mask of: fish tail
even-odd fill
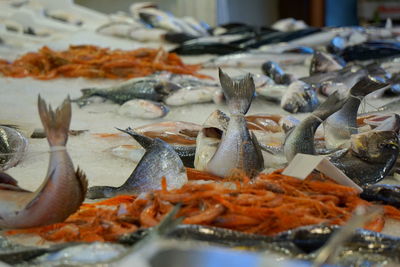
[[[128,128],[125,130],[117,128],[116,129],[118,130],[128,134],[129,135],[135,139],[141,146],[147,150],[150,146],[154,143],[152,138],[146,136],[138,133],[133,130],[132,128]]]
[[[235,81],[225,73],[219,68],[219,77],[222,89],[223,89],[225,97],[227,100],[228,106],[231,114],[246,114],[251,104],[251,102],[255,92],[255,85],[252,76],[249,74],[239,81]]]
[[[67,142],[68,137],[68,133],[71,119],[71,105],[69,96],[54,112],[50,104],[48,107],[46,103],[39,95],[38,100],[38,108],[40,117],[50,146],[65,146]]]
[[[390,85],[382,80],[381,79],[370,76],[366,76],[363,78],[354,85],[350,90],[350,94],[354,96],[365,96],[375,91],[386,87]]]
[[[342,98],[338,92],[339,91],[336,91],[328,97],[325,101],[317,107],[317,109],[312,112],[313,115],[317,117],[322,121],[326,120],[328,117],[337,111],[341,109],[346,102],[348,98]]]

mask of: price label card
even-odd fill
[[[284,175],[291,176],[300,179],[304,179],[315,169],[319,171],[334,180],[340,184],[354,188],[360,193],[364,190],[355,183],[346,175],[339,169],[328,160],[325,156],[317,155],[310,155],[298,153],[289,164],[282,173]]]

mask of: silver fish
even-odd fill
[[[179,156],[169,144],[156,137],[147,149],[145,154],[124,184],[118,187],[106,186],[98,186],[90,187],[86,197],[92,199],[111,197],[121,194],[140,194],[154,190],[161,189],[161,181],[163,177],[166,177],[168,189],[178,188],[185,184],[188,181],[185,168]]]
[[[263,169],[264,165],[262,154],[255,135],[250,133],[247,127],[247,123],[244,116],[250,106],[255,90],[253,79],[250,75],[239,81],[234,81],[219,68],[220,82],[227,100],[230,113],[230,118],[227,130],[223,134],[222,139],[217,150],[207,165],[206,170],[209,172],[222,177],[231,177],[237,175],[245,175],[250,178],[255,176]]]
[[[135,99],[125,102],[118,110],[118,114],[129,117],[133,118],[150,119],[161,118],[166,116],[169,111],[168,107],[161,103],[143,99]]]
[[[84,199],[87,187],[87,181],[85,176],[79,168],[75,171],[71,160],[65,147],[68,137],[68,133],[71,117],[71,107],[69,99],[65,100],[61,106],[54,111],[51,107],[47,108],[46,104],[39,95],[38,104],[39,114],[46,133],[50,148],[50,161],[47,175],[41,186],[34,192],[29,192],[17,186],[8,186],[7,190],[0,190],[0,227],[5,228],[24,228],[40,226],[63,221],[78,209]]]
[[[303,64],[307,60],[311,58],[311,55],[306,54],[290,53],[280,54],[258,51],[253,51],[249,52],[238,53],[217,57],[207,62],[203,63],[203,67],[207,68],[224,67],[257,67],[257,68],[267,61],[273,61],[279,64],[284,65]]]
[[[339,110],[345,103],[346,99],[341,99],[338,93],[335,93],[328,97],[326,101],[319,106],[311,115],[306,118],[298,125],[292,130],[288,132],[284,144],[284,153],[288,162],[289,162],[294,158],[297,153],[310,154],[316,154],[314,142],[314,136],[317,129],[321,123],[325,120],[332,114]]]
[[[350,178],[359,185],[373,184],[378,182],[385,178],[391,171],[395,164],[399,154],[399,139],[395,131],[369,131],[368,132],[357,134],[351,136],[351,147],[331,154],[328,158],[334,165],[340,169]]]
[[[370,93],[388,86],[389,85],[372,77],[366,76],[358,82],[350,89],[349,96],[350,96],[342,108],[338,111],[330,116],[324,123],[325,144],[327,148],[336,148],[349,140],[351,135],[357,133],[357,112],[363,98]]]
[[[22,159],[27,149],[28,143],[28,139],[17,129],[12,126],[8,125],[0,125],[0,171],[4,171],[8,169],[17,165]]]
[[[185,167],[189,167],[192,168],[195,166],[193,165],[195,154],[196,148],[196,144],[190,145],[170,144],[173,149],[174,149],[181,159]],[[138,133],[133,130],[134,129],[128,128],[126,130],[118,129],[119,130],[130,135],[132,137],[145,149],[148,149],[153,143],[154,139]]]
[[[285,110],[292,113],[305,112],[312,112],[319,104],[319,100],[317,94],[313,88],[309,85],[302,81],[298,80],[291,83],[285,92],[281,99],[280,106]]]
[[[151,77],[149,78],[135,78],[122,83],[118,85],[105,88],[89,88],[81,89],[82,95],[79,99],[74,100],[79,106],[83,106],[90,103],[89,97],[90,98],[94,96],[99,96],[103,98],[108,99],[118,104],[122,104],[130,100],[135,99],[145,99],[155,101],[160,101],[167,95],[180,87],[175,84],[155,78]]]
[[[346,68],[339,72],[335,78],[322,82],[318,89],[321,94],[328,96],[334,92],[338,91],[342,94],[347,94],[348,90],[354,86],[360,79],[367,75],[368,75],[368,71],[365,69],[357,67],[350,68]]]
[[[344,67],[336,60],[335,60],[333,56],[327,53],[319,51],[316,51],[311,61],[310,68],[310,75],[312,75],[316,73],[322,73],[334,71],[339,70],[340,70]]]
[[[179,106],[191,104],[204,103],[213,102],[220,105],[223,101],[223,93],[220,87],[211,87],[199,86],[201,87],[190,88],[192,87],[182,88],[172,93],[165,98],[164,101],[167,105],[174,106]]]

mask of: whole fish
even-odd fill
[[[220,56],[212,59],[202,64],[202,66],[206,68],[225,67],[254,67],[258,68],[267,61],[273,61],[279,64],[284,65],[302,64],[312,56],[308,54],[288,53],[281,54],[259,51],[248,51],[250,52],[237,53],[229,55]]]
[[[345,103],[346,99],[340,98],[338,93],[334,93],[325,100],[317,109],[312,112],[312,114],[303,120],[292,130],[288,132],[284,144],[284,153],[288,162],[289,162],[294,158],[297,153],[310,154],[316,154],[314,142],[314,136],[317,129],[321,123],[325,120],[332,114],[342,108]]]
[[[242,51],[244,50],[235,45],[223,43],[208,42],[210,43],[184,43],[178,47],[174,48],[170,52],[179,54],[180,55],[200,55],[205,54],[226,55]]]
[[[322,73],[340,70],[343,68],[343,62],[339,63],[333,56],[329,54],[324,52],[316,51],[311,61],[310,68],[310,75],[312,75],[316,73]]]
[[[161,182],[163,177],[165,177],[169,189],[178,188],[185,184],[187,180],[186,170],[179,156],[172,147],[160,139],[155,138],[147,148],[146,152],[128,179],[120,187],[104,186],[95,186],[89,188],[86,197],[91,199],[104,198],[122,194],[141,194],[152,190],[161,189]]]
[[[309,85],[300,80],[296,80],[290,84],[281,99],[280,106],[285,110],[291,113],[308,112],[312,112],[319,104],[319,100],[317,94],[313,88]]]
[[[0,171],[4,171],[9,168],[16,166],[22,159],[27,149],[28,139],[19,131],[10,125],[0,125]]]
[[[174,106],[179,106],[191,104],[204,103],[213,102],[217,104],[221,104],[224,99],[223,93],[220,87],[201,86],[199,87],[188,87],[179,89],[166,97],[165,97],[164,101],[167,105]]]
[[[400,53],[400,44],[396,41],[368,41],[360,44],[355,45],[346,47],[345,49],[340,52],[340,56],[347,61],[362,60],[378,59],[390,57],[394,56],[398,56]]]
[[[240,174],[251,178],[258,174],[263,169],[264,165],[262,154],[255,135],[250,133],[247,127],[246,120],[244,116],[249,109],[255,90],[255,86],[251,74],[239,81],[234,81],[219,68],[219,74],[220,80],[228,105],[230,113],[230,119],[227,129],[223,134],[222,139],[215,153],[207,165],[206,171],[221,177],[231,177]]]
[[[332,154],[328,157],[330,161],[356,183],[361,186],[368,184],[373,184],[378,182],[385,178],[391,171],[395,164],[399,154],[399,140],[396,132],[390,131],[367,131],[369,132],[351,135],[351,147],[348,149],[341,150]]]
[[[194,166],[194,161],[196,149],[196,145],[188,145],[170,144],[171,146],[179,156],[181,159],[185,167],[188,167],[193,168]],[[154,139],[138,133],[133,130],[134,129],[128,128],[125,130],[119,129],[119,130],[128,134],[134,138],[143,148],[147,150],[153,143]]]
[[[83,95],[79,99],[74,100],[79,106],[83,106],[91,102],[90,101],[89,98],[93,96],[99,96],[112,101],[118,104],[122,104],[130,100],[138,98],[141,99],[145,99],[155,101],[160,101],[167,95],[171,92],[179,88],[178,86],[172,83],[164,81],[154,78],[134,78],[118,85],[106,88],[89,88],[81,89]]]
[[[134,99],[128,101],[121,105],[121,106],[118,110],[118,114],[129,117],[133,118],[150,119],[161,118],[167,115],[169,111],[168,107],[161,103],[148,100],[140,99]]]
[[[271,61],[266,61],[261,67],[262,70],[264,74],[271,78],[276,84],[288,85],[292,82],[294,81],[294,77],[290,74],[285,73],[279,65],[275,62]]]
[[[71,117],[71,107],[69,99],[65,100],[61,106],[54,111],[51,107],[47,108],[46,104],[39,95],[38,104],[39,113],[50,147],[50,161],[47,175],[41,186],[34,192],[28,192],[16,186],[7,190],[0,190],[0,228],[24,228],[40,226],[54,223],[61,222],[77,210],[82,203],[85,197],[87,186],[87,182],[86,177],[80,169],[75,171],[71,160],[65,147],[68,137],[68,133]]]
[[[350,136],[358,132],[357,127],[357,113],[362,100],[367,95],[375,91],[388,86],[388,84],[369,76],[366,76],[358,82],[350,89],[349,96],[350,96],[342,108],[338,111],[330,116],[324,123],[325,143],[327,148],[336,148],[350,140]]]

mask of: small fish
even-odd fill
[[[325,143],[327,148],[336,148],[350,140],[350,136],[358,132],[357,127],[357,112],[362,101],[365,96],[375,91],[388,86],[388,84],[369,76],[366,76],[358,82],[350,89],[349,96],[350,96],[342,108],[338,111],[330,116],[324,123]]]
[[[21,161],[27,149],[28,143],[28,139],[17,129],[12,126],[8,125],[0,125],[0,171],[5,171],[5,170],[15,166]]]
[[[294,81],[294,77],[290,74],[285,73],[279,65],[275,62],[271,61],[267,61],[261,67],[264,74],[271,78],[277,84],[288,85]]]
[[[339,62],[331,55],[323,52],[317,51],[314,55],[311,61],[310,68],[310,75],[312,75],[316,73],[322,73],[340,70],[343,68],[343,65]]]
[[[155,138],[150,146],[148,146],[145,154],[124,184],[118,187],[106,186],[98,186],[90,187],[86,196],[87,198],[92,199],[111,197],[121,194],[139,194],[154,190],[161,189],[161,182],[163,177],[165,177],[169,189],[178,188],[185,184],[188,181],[185,168],[179,156],[169,144],[157,138]]]
[[[227,100],[230,113],[230,118],[227,130],[223,134],[221,141],[215,153],[207,165],[206,171],[221,177],[230,177],[236,175],[236,171],[251,178],[258,174],[264,167],[263,157],[255,135],[250,133],[247,127],[247,123],[244,116],[250,106],[255,90],[254,82],[250,74],[239,81],[234,81],[219,68],[220,82]]]
[[[328,156],[330,161],[356,183],[361,186],[368,184],[374,184],[385,178],[390,173],[396,162],[399,152],[399,140],[397,134],[392,131],[367,131],[369,132],[351,135],[351,147],[334,153]]]
[[[79,106],[83,106],[91,102],[90,101],[89,98],[95,96],[99,96],[112,101],[118,104],[122,104],[130,100],[138,98],[139,99],[143,99],[155,101],[160,101],[167,95],[171,92],[179,88],[179,86],[168,82],[153,78],[134,78],[118,85],[106,88],[89,88],[81,89],[83,94],[79,99],[74,100]]]
[[[194,161],[196,149],[196,145],[188,145],[170,144],[171,146],[179,156],[181,159],[185,167],[188,167],[193,168],[194,166]],[[136,132],[132,129],[130,128],[125,129],[127,130],[117,129],[132,136],[143,148],[147,150],[153,143],[154,139],[140,134]]]
[[[191,104],[204,103],[213,102],[219,104],[223,102],[224,97],[221,88],[217,87],[213,87],[199,86],[201,87],[190,88],[192,87],[178,89],[178,90],[172,93],[165,98],[164,101],[167,105],[174,106],[179,106]]]
[[[86,175],[79,169],[75,171],[71,160],[65,147],[68,137],[68,133],[71,117],[71,107],[69,99],[65,100],[61,106],[54,111],[51,107],[47,108],[46,104],[39,95],[38,104],[39,113],[50,147],[50,161],[47,175],[41,186],[34,192],[28,192],[16,186],[14,190],[0,190],[0,197],[1,201],[0,210],[0,227],[5,228],[27,228],[61,222],[77,210],[82,203],[85,197],[87,186]]]
[[[118,114],[129,117],[133,118],[150,119],[161,118],[166,116],[169,111],[168,107],[161,103],[148,100],[140,99],[134,99],[128,101],[121,105],[118,110]]]
[[[321,123],[325,120],[332,114],[342,108],[345,103],[346,99],[341,99],[338,93],[334,93],[325,100],[317,109],[312,112],[312,114],[303,120],[292,130],[288,132],[284,144],[284,153],[288,162],[289,162],[294,158],[297,153],[309,154],[313,155],[316,154],[314,142],[314,136],[317,129]]]
[[[317,108],[319,104],[319,100],[317,94],[313,88],[309,85],[302,81],[298,80],[291,83],[288,87],[281,100],[280,105],[283,109],[291,113],[307,112],[311,112]]]
[[[138,9],[137,12],[141,20],[155,28],[160,28],[164,29],[168,31],[177,32],[182,32],[182,30],[175,22],[173,17],[162,11],[158,9],[149,7]]]

